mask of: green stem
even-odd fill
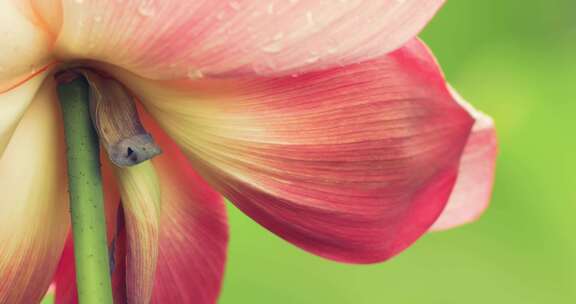
[[[67,148],[68,177],[74,246],[78,296],[80,304],[104,304],[113,303],[106,232],[106,225],[104,212],[102,182],[99,157],[99,144],[97,135],[92,125],[89,108],[89,85],[81,75],[77,79],[58,85],[58,94],[62,109]]]

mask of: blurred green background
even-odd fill
[[[391,303],[406,304],[543,303],[576,303],[576,133],[576,0],[532,0],[450,0],[421,35],[435,52],[451,83],[474,105],[493,116],[498,126],[500,151],[496,185],[491,207],[479,222],[451,231],[427,235],[411,248],[388,263],[366,266],[344,265],[317,258],[286,243],[263,229],[232,207],[230,211],[232,237],[226,279],[220,304],[268,303],[281,304],[370,304]]]
[[[368,304],[392,303],[405,304],[486,304],[576,303],[576,153],[576,2],[572,0],[459,0],[449,1],[421,35],[435,52],[451,83],[473,104],[495,118],[499,131],[500,153],[496,185],[491,207],[479,222],[451,231],[427,235],[401,255],[383,264],[364,266],[338,264],[307,254],[267,232],[234,208],[230,206],[231,240],[227,272],[220,304],[270,303],[279,304]]]

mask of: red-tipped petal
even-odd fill
[[[466,145],[461,161],[457,181],[448,203],[440,218],[435,222],[431,229],[434,230],[445,230],[471,222],[477,219],[485,210],[489,204],[493,188],[497,153],[497,136],[492,118],[476,110],[463,99],[453,90],[456,99],[466,108],[476,121],[471,134]]]
[[[0,261],[0,303],[38,303],[49,287],[66,239],[69,223],[63,140],[56,99],[49,85],[45,85],[39,92],[17,127],[0,161]]]
[[[52,31],[57,33],[58,40],[55,45],[59,58],[87,58],[120,66],[147,78],[166,79],[200,77],[204,74],[216,76],[260,73],[270,75],[298,73],[357,62],[382,55],[399,47],[415,36],[442,5],[443,0],[381,0],[317,1],[258,0],[164,1],[93,1],[51,0],[56,3],[62,3],[62,22],[53,22]],[[41,16],[46,10],[38,9]]]
[[[345,262],[367,263],[385,260],[406,248],[428,230],[445,206],[455,181],[460,157],[474,121],[451,95],[433,57],[423,43],[414,40],[403,48],[383,58],[354,65],[292,77],[270,78],[250,77],[234,80],[207,80],[190,84],[188,88],[163,86],[124,75],[119,76],[142,98],[148,110],[183,149],[196,167],[214,186],[245,212],[264,226],[289,241],[318,255]]]
[[[163,150],[163,154],[153,160],[159,178],[162,197],[159,252],[152,303],[181,303],[212,304],[216,303],[221,287],[223,277],[228,239],[228,230],[225,207],[222,197],[211,188],[192,168],[185,157],[164,133],[150,122],[148,126]]]
[[[66,241],[65,246],[63,251],[53,279],[53,283],[55,290],[55,304],[73,304],[77,303],[76,281],[75,274],[74,256],[72,236],[70,234]]]

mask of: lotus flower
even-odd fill
[[[57,304],[76,301],[72,247],[70,240],[65,156],[61,118],[55,91],[54,74],[65,69],[83,68],[121,85],[136,100],[140,118],[164,154],[134,167],[116,167],[103,154],[108,232],[113,268],[114,295],[117,303],[215,303],[220,290],[225,261],[228,235],[224,197],[271,232],[308,252],[344,263],[372,263],[384,261],[403,251],[430,229],[447,229],[476,219],[487,205],[492,186],[496,145],[492,119],[471,108],[448,86],[431,52],[415,36],[442,5],[443,0],[318,1],[310,0],[167,1],[93,0],[0,1],[0,156],[0,303],[36,303],[55,280]]]

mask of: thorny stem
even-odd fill
[[[57,90],[62,109],[67,148],[68,174],[70,205],[74,243],[75,260],[77,281],[78,299],[81,304],[112,304],[113,300],[110,276],[110,272],[103,201],[102,179],[100,169],[98,137],[92,125],[89,107],[89,86],[85,78],[79,75],[69,75],[59,78]]]

